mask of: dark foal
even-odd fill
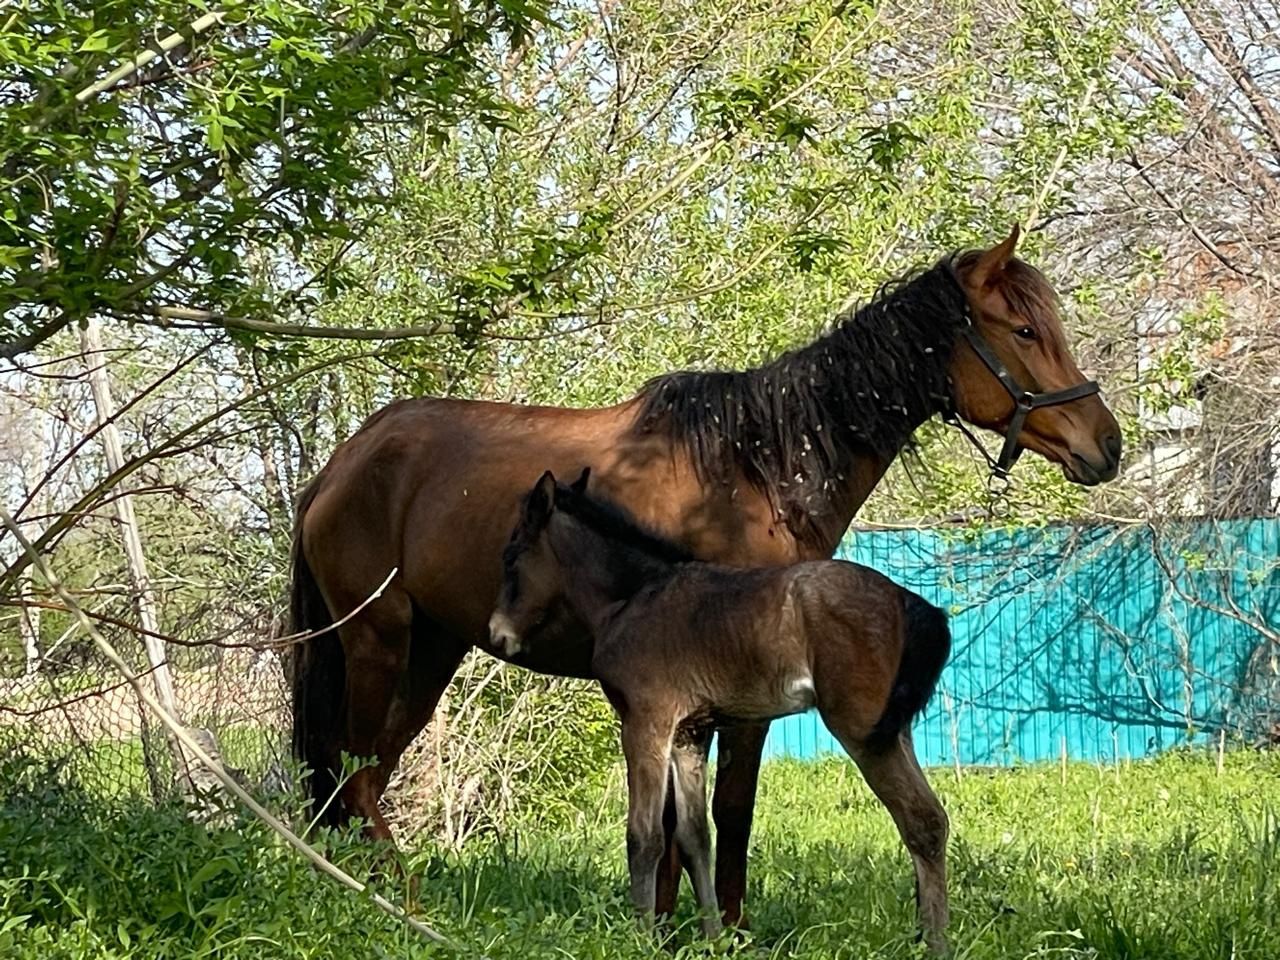
[[[690,871],[706,934],[720,930],[710,869],[710,838],[705,806],[705,768],[711,731],[726,724],[767,720],[815,708],[891,814],[914,861],[921,924],[929,947],[944,952],[948,913],[945,860],[947,818],[915,759],[909,724],[928,701],[950,649],[949,631],[944,613],[870,568],[833,559],[751,570],[697,562],[687,551],[639,526],[618,507],[585,494],[587,472],[571,487],[558,485],[549,470],[525,497],[520,518],[504,557],[506,575],[490,625],[492,642],[513,657],[525,637],[556,603],[566,603],[589,629],[595,641],[592,670],[620,717],[629,788],[627,843],[632,901],[645,923],[653,919],[657,868],[664,851],[663,807],[669,787],[676,801],[675,839]]]

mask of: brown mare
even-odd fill
[[[743,722],[761,722],[816,707],[824,723],[858,765],[869,785],[890,812],[914,861],[919,914],[927,944],[945,953],[948,913],[945,854],[948,820],[915,758],[909,725],[931,696],[950,649],[950,634],[944,613],[870,568],[834,559],[748,569],[698,562],[682,547],[641,527],[615,506],[585,494],[587,471],[571,488],[559,485],[548,471],[527,495],[504,557],[504,580],[490,625],[492,643],[511,657],[526,648],[524,633],[562,602],[588,628],[595,642],[591,668],[621,720],[629,793],[627,847],[633,904],[646,926],[653,919],[657,865],[665,849],[664,803],[670,789],[675,799],[675,842],[690,872],[706,935],[715,936],[721,928],[710,870],[710,837],[705,808],[705,767],[712,730]]]
[[[1072,481],[1091,485],[1116,476],[1121,447],[1118,423],[1092,388],[1076,399],[1034,409],[1022,390],[1060,392],[1084,381],[1068,350],[1051,286],[1038,271],[1013,257],[1018,231],[992,249],[960,253],[890,288],[811,344],[748,372],[679,372],[651,380],[636,397],[615,406],[584,410],[430,398],[400,401],[382,409],[341,445],[300,498],[294,549],[292,612],[296,630],[320,630],[364,603],[395,567],[398,572],[382,595],[348,621],[301,646],[294,667],[294,747],[308,768],[317,811],[333,794],[340,753],[379,759],[348,779],[324,817],[331,824],[359,815],[373,838],[391,838],[378,802],[404,749],[427,722],[465,653],[473,646],[542,673],[586,677],[592,673],[589,634],[566,611],[558,610],[528,638],[529,648],[511,657],[491,646],[487,623],[502,577],[501,556],[523,494],[546,468],[568,476],[591,464],[597,491],[702,559],[735,566],[763,566],[830,557],[857,509],[920,424],[941,412],[1002,434],[1016,420],[1007,453],[1022,445],[1059,464]],[[740,922],[753,803],[767,723],[723,731],[712,808],[717,827],[716,886],[726,923]],[[673,910],[679,876],[679,859],[671,842],[659,877],[658,910]]]

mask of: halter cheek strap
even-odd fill
[[[1014,411],[1005,432],[1005,441],[998,459],[993,459],[965,424],[961,422],[953,405],[942,415],[945,421],[958,427],[987,460],[993,476],[1005,479],[1022,451],[1017,439],[1029,414],[1037,409],[1064,404],[1100,393],[1098,382],[1090,380],[1062,389],[1045,392],[1027,391],[1019,384],[975,326],[966,295],[964,302],[964,324],[961,333],[975,353],[1013,400]]]

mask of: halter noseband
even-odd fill
[[[967,294],[961,286],[964,320],[961,333],[975,353],[1013,400],[1015,409],[1005,433],[1005,440],[998,459],[992,457],[959,417],[953,403],[943,415],[945,421],[959,428],[988,462],[992,475],[1002,480],[1006,479],[1022,451],[1017,438],[1029,414],[1036,409],[1059,405],[1100,393],[1100,387],[1096,381],[1088,380],[1066,388],[1045,392],[1027,391],[1019,384],[975,326]]]

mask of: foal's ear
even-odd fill
[[[570,488],[573,493],[578,494],[584,493],[586,489],[590,473],[591,468],[588,466],[583,468],[581,475],[572,483]]]
[[[540,478],[537,485],[537,491],[540,498],[544,499],[549,508],[554,505],[557,482],[555,477],[551,470],[547,470]]]
[[[980,288],[992,285],[999,280],[1009,262],[1013,257],[1020,234],[1020,226],[1015,223],[1006,239],[982,253],[973,269],[970,280],[974,287]]]
[[[546,470],[528,496],[525,506],[525,523],[540,524],[548,518],[553,508],[556,488],[556,480],[551,470]]]

